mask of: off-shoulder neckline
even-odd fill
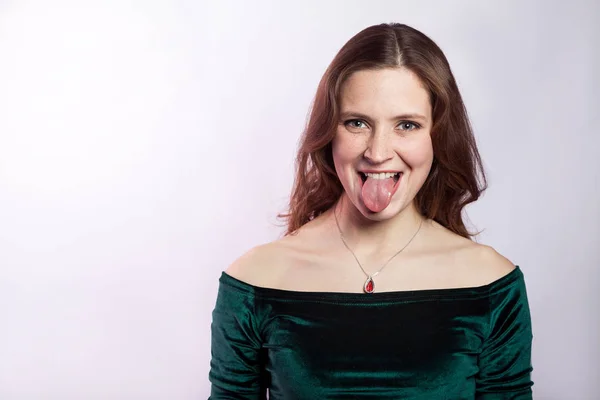
[[[523,274],[518,264],[513,270],[492,282],[482,286],[434,289],[428,289],[393,291],[370,293],[319,291],[302,291],[272,288],[253,285],[232,276],[223,271],[219,280],[221,284],[258,296],[280,299],[317,300],[350,301],[362,301],[375,302],[384,300],[410,300],[428,298],[457,298],[486,296],[501,291],[510,287],[516,282],[523,280]]]

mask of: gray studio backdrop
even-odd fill
[[[206,2],[184,1],[14,1],[0,1],[0,398],[4,400],[162,400],[207,398],[209,392],[210,324],[220,272],[241,253],[282,233],[274,214],[283,210],[292,183],[293,157],[318,80],[335,53],[348,38],[370,24],[393,21],[404,22],[424,31],[445,50],[463,92],[490,179],[490,190],[467,210],[473,227],[484,230],[477,240],[491,245],[523,269],[528,286],[534,326],[535,399],[550,400],[594,400],[600,398],[599,367],[599,194],[599,4],[594,1],[382,1]]]

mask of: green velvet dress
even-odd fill
[[[427,400],[450,399],[531,399],[531,348],[532,336],[530,314],[522,271],[518,266],[512,272],[485,286],[470,288],[438,289],[373,293],[306,292],[257,287],[239,280],[223,272],[219,280],[219,288],[211,324],[212,342],[209,378],[211,385],[211,399],[267,399],[267,389],[271,400],[374,399],[418,399]]]

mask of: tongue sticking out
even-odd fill
[[[394,178],[378,179],[367,177],[367,178],[362,187],[362,199],[366,206],[373,212],[380,212],[388,206],[391,200],[396,182]]]

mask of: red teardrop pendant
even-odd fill
[[[370,276],[366,281],[364,285],[364,289],[365,293],[373,293],[374,291],[374,282]]]

